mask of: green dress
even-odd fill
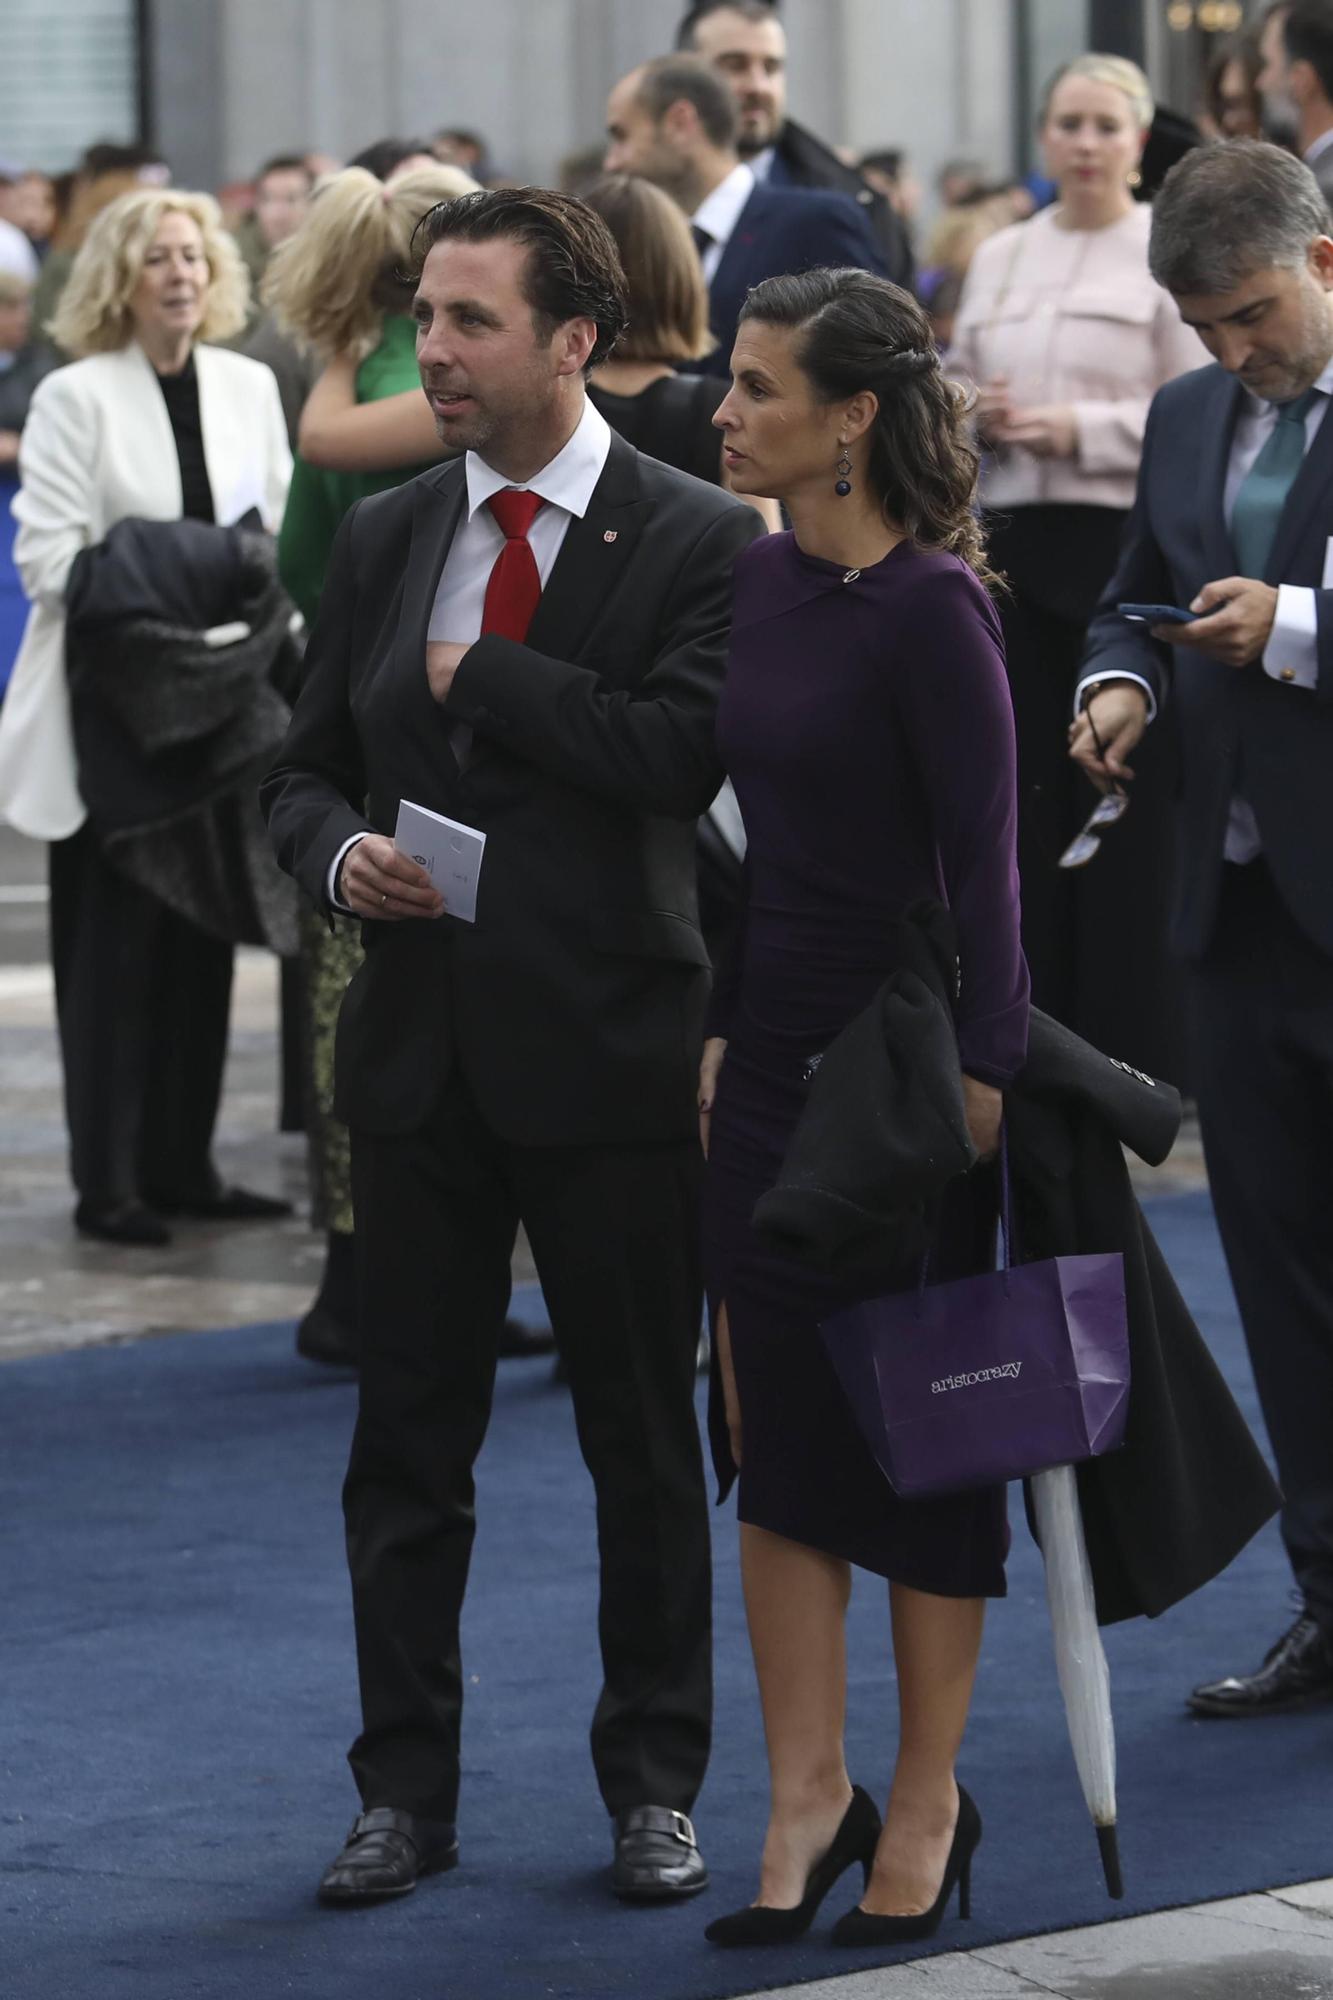
[[[305,1094],[313,1227],[350,1236],[353,1230],[348,1134],[332,1110],[335,1031],[343,995],[362,958],[359,922],[338,917],[331,932],[324,914],[307,907],[303,917],[302,941],[305,1017]],[[420,464],[376,473],[329,472],[309,466],[297,454],[278,543],[280,577],[309,626],[316,620],[335,534],[347,510],[360,498],[397,486],[423,469]],[[413,322],[400,314],[386,318],[380,343],[359,368],[356,381],[357,403],[375,401],[420,387]]]

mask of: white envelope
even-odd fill
[[[468,923],[475,922],[477,893],[486,840],[485,833],[408,801],[402,799],[395,831],[394,846],[426,869],[445,901],[445,913]]]

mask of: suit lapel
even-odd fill
[[[423,717],[429,716],[432,729],[438,732],[441,752],[449,758],[454,775],[459,770],[446,730],[441,730],[442,712],[430,691],[426,670],[426,647],[429,624],[443,567],[464,512],[466,481],[463,458],[459,458],[441,471],[414,481],[411,537],[394,649],[412,683]]]
[[[1273,585],[1281,582],[1295,555],[1298,542],[1312,515],[1317,512],[1333,478],[1333,411],[1326,409],[1314,438],[1307,450],[1299,472],[1289,491],[1280,516],[1266,568],[1265,581]]]
[[[1228,462],[1243,391],[1237,379],[1218,368],[1212,397],[1203,415],[1201,427],[1204,440],[1200,469],[1200,522],[1207,575],[1211,579],[1234,574],[1237,560],[1226,521],[1225,498]]]
[[[641,496],[637,452],[613,434],[608,458],[584,516],[571,520],[530,627],[526,643],[536,651],[565,660],[576,660],[589,632],[610,599],[627,569],[653,504]]]

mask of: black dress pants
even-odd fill
[[[81,1198],[98,1208],[134,1199],[188,1200],[212,1195],[219,1185],[210,1154],[226,1056],[233,965],[233,945],[205,932],[116,870],[87,824],[76,835],[51,845],[49,861],[51,942],[73,1183]]]
[[[1263,859],[1242,867],[1227,866],[1218,921],[1208,954],[1190,968],[1191,1057],[1213,1202],[1285,1499],[1281,1523],[1286,1549],[1307,1607],[1333,1639],[1333,961],[1323,956],[1289,916]]]
[[[517,1224],[525,1224],[568,1375],[580,1445],[595,1487],[601,1580],[599,1627],[604,1683],[591,1726],[593,1765],[609,1812],[648,1802],[688,1811],[705,1772],[711,1721],[710,1534],[692,1389],[702,1304],[698,1236],[701,1159],[696,1141],[646,1147],[525,1148],[506,1144],[485,1125],[463,1081],[455,1075],[426,1127],[402,1138],[353,1133],[352,1168],[362,1332],[359,1415],[343,1494],[364,1721],[349,1758],[366,1808],[390,1804],[442,1822],[456,1819],[462,1694],[459,1623],[474,1536],[474,1463],[486,1433]]]
[[[1186,1087],[1181,977],[1168,946],[1176,771],[1173,716],[1164,710],[1135,753],[1130,809],[1084,868],[1061,871],[1057,861],[1098,802],[1096,792],[1068,755],[1068,733],[1089,620],[1115,564],[1124,515],[1104,507],[1041,505],[986,518],[991,558],[1005,573],[1009,588],[995,600],[1002,621],[1017,740],[1019,793],[1018,852],[1022,905],[1022,943],[1030,970],[1033,1002],[1109,1054]]]

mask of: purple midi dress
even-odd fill
[[[951,908],[963,970],[957,1027],[964,1070],[1002,1088],[1021,1067],[1026,1047],[1028,980],[1019,942],[1014,729],[999,624],[987,593],[960,559],[902,543],[874,567],[855,573],[803,553],[790,532],[756,542],[737,563],[731,660],[718,718],[720,748],[743,812],[748,838],[746,903],[736,959],[719,983],[709,1030],[728,1039],[712,1118],[704,1219],[707,1288],[713,1317],[725,1303],[742,1418],[739,1519],[923,1590],[947,1596],[1003,1595],[1008,1536],[1003,1489],[927,1501],[899,1500],[873,1460],[819,1340],[818,1321],[851,1300],[915,1283],[915,1267],[849,1283],[832,1280],[766,1247],[750,1226],[755,1201],[774,1183],[805,1096],[804,1068],[870,1000],[893,969],[893,929],[913,903],[934,897]],[[944,1202],[932,1270],[938,1278],[986,1269],[993,1259],[994,1174],[984,1169],[953,1185]],[[715,1369],[709,1429],[722,1496],[736,1479]]]

